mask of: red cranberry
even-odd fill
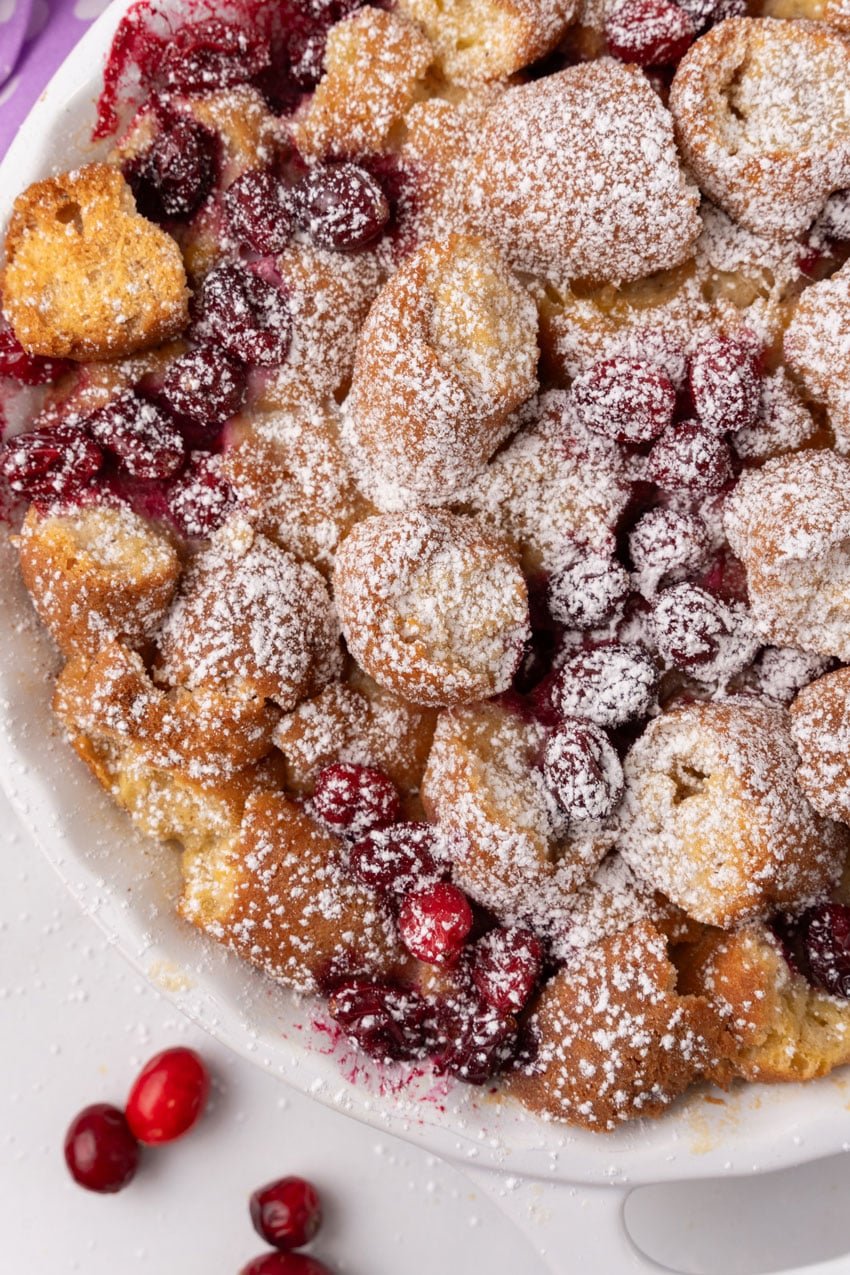
[[[554,693],[554,700],[563,716],[584,718],[604,728],[613,728],[646,716],[653,706],[659,678],[657,667],[647,652],[636,644],[614,643],[579,652],[566,661],[559,672]]]
[[[622,61],[643,66],[674,64],[684,55],[694,38],[696,31],[692,19],[676,4],[663,0],[622,0],[605,18],[605,33],[609,52]]]
[[[629,554],[635,569],[643,575],[650,577],[650,583],[655,586],[672,573],[697,571],[705,562],[709,551],[709,539],[705,524],[695,515],[662,508],[654,508],[645,513],[636,523],[629,536]]]
[[[42,507],[74,500],[81,496],[101,467],[103,460],[102,451],[83,426],[72,424],[38,429],[11,439],[0,450],[0,472],[13,492]]]
[[[304,1254],[277,1252],[273,1252],[255,1258],[242,1268],[239,1275],[331,1275],[329,1268],[314,1258]]]
[[[516,1023],[512,1016],[503,1014],[486,1002],[476,1000],[450,1003],[442,1007],[440,1032],[444,1043],[436,1062],[437,1069],[456,1076],[471,1084],[483,1085],[504,1068],[514,1056],[517,1044]]]
[[[221,349],[205,346],[193,350],[173,361],[166,369],[158,394],[171,411],[205,429],[218,428],[239,410],[243,403],[246,389],[246,375],[242,365]]]
[[[348,866],[353,876],[365,884],[382,893],[405,894],[423,885],[438,880],[442,873],[433,852],[436,845],[436,833],[428,823],[396,823],[388,828],[372,831],[353,845],[349,853]]]
[[[690,388],[695,412],[701,425],[718,433],[733,432],[752,427],[758,418],[761,395],[761,380],[758,361],[751,347],[742,342],[722,337],[712,337],[700,344],[691,356],[689,371]]]
[[[139,1147],[122,1112],[111,1104],[99,1103],[86,1107],[74,1119],[68,1129],[64,1144],[65,1161],[72,1176],[80,1186],[97,1193],[116,1193],[131,1181],[137,1170],[139,1158]]]
[[[315,811],[324,822],[339,832],[359,838],[374,830],[387,827],[397,821],[401,812],[398,792],[393,782],[382,770],[362,765],[339,762],[325,767],[317,777],[313,800]]]
[[[686,422],[668,427],[654,444],[648,457],[648,472],[652,480],[665,490],[687,492],[695,496],[703,496],[719,492],[732,478],[731,454],[726,441],[714,431],[696,422]]]
[[[353,251],[366,246],[381,234],[390,217],[389,204],[380,185],[370,173],[352,162],[313,169],[303,180],[297,192],[300,220],[314,242],[321,247],[338,251]]]
[[[697,30],[702,30],[705,26],[720,22],[729,18],[743,16],[746,12],[746,0],[675,0],[679,7],[690,16]]]
[[[286,359],[291,335],[291,319],[284,292],[242,264],[227,262],[214,268],[204,280],[201,293],[201,327],[235,359],[264,366],[278,365]]]
[[[573,405],[580,420],[586,427],[623,443],[640,443],[655,439],[672,421],[676,404],[676,394],[673,384],[657,365],[638,359],[618,357],[599,361],[574,381],[571,392]]]
[[[473,954],[472,977],[486,1003],[502,1014],[516,1013],[526,1003],[540,974],[543,956],[542,944],[531,931],[517,928],[495,928],[475,943]]]
[[[552,577],[549,589],[549,606],[552,617],[557,621],[572,628],[583,629],[596,627],[609,618],[629,595],[629,575],[619,562],[601,553],[590,552]]]
[[[426,1001],[416,991],[391,984],[356,977],[339,984],[332,992],[328,1001],[329,1012],[347,1036],[368,1055],[380,1061],[403,1061],[421,1058],[428,1052],[432,1039],[432,1012]]]
[[[131,1130],[139,1141],[152,1145],[167,1143],[180,1138],[196,1124],[205,1107],[210,1087],[210,1078],[205,1064],[196,1052],[186,1047],[176,1047],[157,1054],[146,1064],[135,1080],[126,1104],[126,1117]]]
[[[234,239],[246,244],[255,251],[264,255],[277,255],[285,249],[291,237],[294,223],[292,201],[286,187],[271,171],[263,169],[244,172],[227,190],[224,197],[224,206],[229,230]]]
[[[74,365],[63,359],[46,358],[28,354],[9,328],[0,329],[0,378],[8,377],[22,384],[33,386],[56,382]]]
[[[225,522],[235,505],[234,493],[221,472],[221,457],[203,452],[193,452],[185,470],[168,485],[165,494],[168,513],[180,533],[189,538],[206,538]]]
[[[850,908],[840,903],[824,903],[808,910],[799,920],[797,927],[802,943],[809,974],[815,985],[836,996],[850,998]]]
[[[218,164],[218,141],[215,135],[187,115],[178,115],[163,123],[146,152],[124,164],[124,174],[134,193],[139,211],[151,220],[186,219],[192,216],[205,201],[216,180]]]
[[[420,960],[436,964],[452,964],[459,954],[472,926],[473,916],[469,902],[461,890],[448,882],[438,882],[419,889],[406,896],[399,911],[398,926],[401,939],[408,951]]]
[[[549,738],[544,757],[543,772],[547,785],[570,820],[576,822],[606,819],[612,812],[622,796],[624,780],[619,758],[603,730],[589,722],[567,721]]]
[[[160,72],[164,85],[183,93],[208,91],[230,87],[247,81],[264,70],[270,63],[269,45],[255,33],[217,19],[210,20],[181,25],[165,45]]]
[[[321,1201],[318,1192],[310,1182],[298,1176],[288,1176],[270,1183],[254,1192],[250,1198],[250,1214],[255,1229],[266,1242],[281,1250],[297,1249],[311,1242],[318,1232],[322,1219]]]
[[[688,582],[683,582],[659,592],[653,603],[652,626],[655,639],[660,653],[667,663],[684,670],[689,671],[715,659],[724,640],[730,636],[732,627],[727,609],[720,601],[704,590]]]
[[[127,391],[88,418],[87,426],[94,440],[118,458],[126,472],[135,477],[146,479],[168,478],[181,468],[185,458],[185,444],[177,425],[163,410],[139,397],[131,391]]]

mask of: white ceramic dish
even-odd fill
[[[697,1092],[660,1121],[639,1123],[607,1137],[543,1124],[512,1104],[497,1102],[471,1087],[436,1085],[432,1078],[381,1077],[312,1024],[312,1006],[301,1004],[178,920],[171,905],[178,887],[174,851],[140,839],[59,737],[49,709],[50,690],[47,673],[57,660],[44,634],[37,630],[14,568],[14,552],[6,542],[0,549],[0,595],[4,634],[0,651],[0,780],[27,828],[83,907],[137,967],[218,1040],[322,1102],[456,1161],[541,1182],[611,1186],[772,1170],[834,1153],[850,1146],[850,1084],[840,1076],[804,1086],[748,1087],[723,1096]],[[103,65],[117,23],[131,4],[115,0],[68,58],[33,109],[0,168],[0,223],[5,223],[15,194],[36,178],[97,156],[88,138]],[[642,1262],[613,1226],[599,1222],[599,1245],[581,1270],[618,1271]],[[584,1192],[584,1209],[620,1207],[620,1192]],[[566,1192],[554,1205],[560,1219],[569,1215]]]

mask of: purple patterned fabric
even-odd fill
[[[0,0],[0,157],[4,154],[24,119],[48,81],[96,17],[105,9],[109,0]],[[4,49],[14,47],[17,42],[11,35],[27,17],[26,10],[30,10],[22,46],[10,76],[2,83]]]

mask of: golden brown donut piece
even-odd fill
[[[342,669],[338,624],[324,580],[315,568],[301,562],[254,530],[242,518],[234,518],[215,535],[209,547],[196,557],[186,569],[179,594],[163,624],[160,639],[162,681],[194,689],[202,683],[235,684],[277,702],[285,710],[293,707],[304,695],[314,693]]]
[[[357,524],[338,548],[334,578],[334,595],[348,648],[361,666],[381,685],[413,703],[434,706],[470,702],[506,691],[519,663],[529,631],[527,588],[514,553],[506,543],[480,527],[473,519],[440,511],[414,510],[408,513],[376,515]]]
[[[850,261],[831,278],[812,285],[801,297],[785,333],[783,351],[786,363],[812,397],[826,406],[837,449],[845,453],[850,452]]]
[[[667,956],[665,939],[645,921],[589,949],[546,983],[536,1002],[530,1025],[539,1042],[537,1056],[526,1068],[507,1077],[504,1088],[536,1114],[596,1131],[608,1131],[633,1118],[658,1116],[694,1082],[706,1074],[727,1052],[731,1042],[706,996],[680,994],[676,989],[676,971]]]
[[[850,660],[850,557],[847,546],[850,535],[850,461],[829,450],[809,450],[773,458],[758,469],[745,471],[724,505],[724,525],[731,548],[746,568],[750,610],[761,638],[771,643]]]
[[[78,510],[42,516],[31,506],[24,521],[18,542],[22,577],[39,616],[65,655],[94,650],[113,636],[133,645],[141,645],[155,634],[171,602],[180,577],[180,561],[168,536],[124,506],[93,505]]]
[[[219,854],[188,852],[183,859],[184,887],[179,909],[185,918],[279,981],[306,993],[338,974],[389,975],[402,966],[406,958],[396,939],[393,919],[377,894],[348,877],[341,865],[343,844],[282,794],[259,792],[249,796],[237,844]]]
[[[779,908],[797,908],[821,896],[839,877],[850,841],[847,829],[816,814],[796,782],[797,754],[791,739],[787,711],[743,696],[726,702],[698,702],[673,709],[652,721],[629,751],[624,764],[626,787],[620,817],[619,851],[635,873],[695,919],[709,925],[729,927]]]
[[[692,46],[677,68],[670,95],[670,105],[682,154],[704,193],[750,230],[790,238],[808,228],[832,193],[850,184],[850,108],[845,89],[850,72],[850,47],[837,32],[824,25],[753,18],[732,18],[713,27]]]
[[[23,347],[34,355],[87,359],[120,356],[155,346],[179,333],[187,325],[189,292],[179,247],[169,235],[137,213],[132,192],[118,169],[105,164],[93,164],[32,184],[16,199],[6,237],[2,308]]]
[[[825,674],[802,689],[790,706],[791,732],[801,759],[796,779],[813,806],[822,815],[850,824],[850,668],[842,668]]]
[[[686,260],[700,231],[698,193],[681,168],[674,141],[672,121],[640,69],[605,59],[572,67],[528,84],[509,88],[494,105],[480,130],[459,190],[471,226],[489,237],[517,269],[556,279],[633,280]]]
[[[424,245],[400,267],[377,296],[358,338],[347,435],[353,447],[361,485],[379,508],[394,509],[405,503],[442,504],[451,498],[473,478],[508,434],[510,413],[536,391],[538,350],[536,342],[537,317],[533,302],[488,243],[474,237],[451,234],[446,240]]]

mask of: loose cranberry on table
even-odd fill
[[[302,181],[295,194],[300,222],[317,246],[338,251],[353,251],[364,247],[379,237],[390,218],[390,207],[380,184],[368,171],[351,162],[314,168]]]
[[[554,704],[563,717],[585,719],[604,728],[615,728],[646,716],[654,706],[659,677],[657,666],[647,651],[638,645],[630,643],[612,643],[592,649],[579,651],[565,662],[558,674],[552,696]]]
[[[249,1205],[252,1222],[259,1235],[270,1244],[282,1250],[297,1249],[311,1242],[318,1232],[322,1221],[322,1210],[320,1198],[316,1188],[308,1181],[298,1176],[288,1176],[270,1183],[252,1193]]]
[[[243,365],[218,347],[202,346],[178,357],[165,370],[157,395],[169,410],[205,429],[216,429],[239,410],[245,398],[247,379]]]
[[[185,445],[183,437],[176,423],[167,412],[127,390],[87,419],[87,428],[95,441],[118,458],[125,471],[133,477],[148,479],[162,479],[170,477],[182,467],[185,459]]]
[[[519,928],[499,928],[489,932],[476,942],[473,949],[472,966],[473,981],[485,1001],[496,1010],[504,1014],[515,1013],[526,1003],[540,974],[543,956],[542,944],[531,931]]]
[[[328,1002],[329,1013],[344,1033],[371,1057],[384,1062],[416,1060],[426,1056],[433,1042],[433,1010],[418,992],[395,984],[361,978],[352,978],[338,984],[330,994]]]
[[[676,404],[676,392],[670,380],[658,366],[647,361],[623,357],[600,360],[575,379],[571,388],[572,403],[580,420],[587,428],[623,443],[633,444],[650,441],[658,436],[672,422]]]
[[[548,787],[571,822],[597,821],[607,818],[615,808],[623,792],[624,782],[622,767],[618,756],[604,731],[590,722],[566,721],[550,737],[544,754],[543,773]]]
[[[624,567],[614,558],[595,552],[587,552],[584,556],[554,575],[550,581],[548,597],[549,609],[553,619],[571,628],[584,629],[596,627],[609,618],[628,596],[630,587],[629,577]]]
[[[653,445],[648,458],[648,475],[657,485],[667,491],[687,493],[699,497],[717,493],[730,482],[733,474],[731,452],[725,440],[714,431],[693,420],[669,426]]]
[[[761,395],[761,378],[758,359],[751,344],[725,337],[715,336],[699,344],[691,356],[689,364],[689,383],[695,412],[701,425],[718,433],[735,432],[752,427],[758,418]]]
[[[696,33],[696,27],[691,17],[678,5],[665,0],[622,0],[605,17],[605,33],[609,53],[625,62],[645,66],[669,65],[679,61],[692,43]]]
[[[283,252],[290,240],[294,226],[293,198],[284,183],[268,169],[254,169],[244,173],[225,191],[224,204],[229,234],[237,241],[264,255],[275,255]]]
[[[84,1108],[73,1120],[67,1131],[64,1144],[64,1156],[71,1175],[79,1185],[90,1191],[107,1194],[118,1192],[132,1180],[137,1170],[139,1158],[139,1146],[122,1111],[110,1104],[98,1103]]]
[[[28,354],[18,340],[10,328],[1,328],[0,333],[0,378],[8,377],[22,384],[33,386],[54,383],[74,365],[64,359],[52,359]]]
[[[373,830],[387,827],[396,822],[400,814],[400,804],[398,792],[392,780],[381,770],[363,765],[339,762],[325,767],[318,775],[314,789],[313,806],[320,819],[334,830],[352,837],[362,837]]]
[[[388,828],[374,830],[352,846],[348,855],[348,869],[354,877],[363,883],[383,893],[403,895],[420,886],[434,882],[443,875],[434,853],[436,846],[436,834],[433,826],[423,823],[408,822],[395,824]]]
[[[193,452],[185,470],[168,484],[165,490],[166,505],[168,513],[179,532],[190,539],[207,537],[223,524],[235,505],[235,497],[232,489],[222,473],[220,456],[202,452]]]
[[[210,1078],[206,1066],[196,1052],[183,1046],[157,1053],[144,1067],[134,1083],[126,1104],[127,1124],[140,1142],[152,1145],[166,1143],[181,1137],[193,1127],[203,1112],[209,1094]]]
[[[277,1252],[273,1252],[255,1258],[242,1268],[239,1275],[331,1275],[329,1268],[314,1258],[304,1254]]]
[[[452,964],[457,958],[472,927],[473,915],[469,902],[461,890],[448,882],[438,882],[417,890],[406,896],[399,911],[398,926],[400,937],[410,953],[419,959],[432,964]]]
[[[215,135],[188,115],[178,115],[162,122],[149,148],[140,155],[125,162],[123,172],[134,193],[139,211],[145,216],[158,221],[170,219],[183,220],[189,218],[198,210],[212,190],[217,175],[219,142]]]
[[[81,498],[103,465],[103,451],[81,424],[67,424],[53,428],[41,428],[13,438],[0,449],[0,473],[14,493],[43,508]]]
[[[291,317],[284,292],[241,263],[226,262],[212,269],[202,284],[200,300],[200,328],[204,336],[212,339],[237,360],[262,366],[280,365],[286,359],[291,337]]]

